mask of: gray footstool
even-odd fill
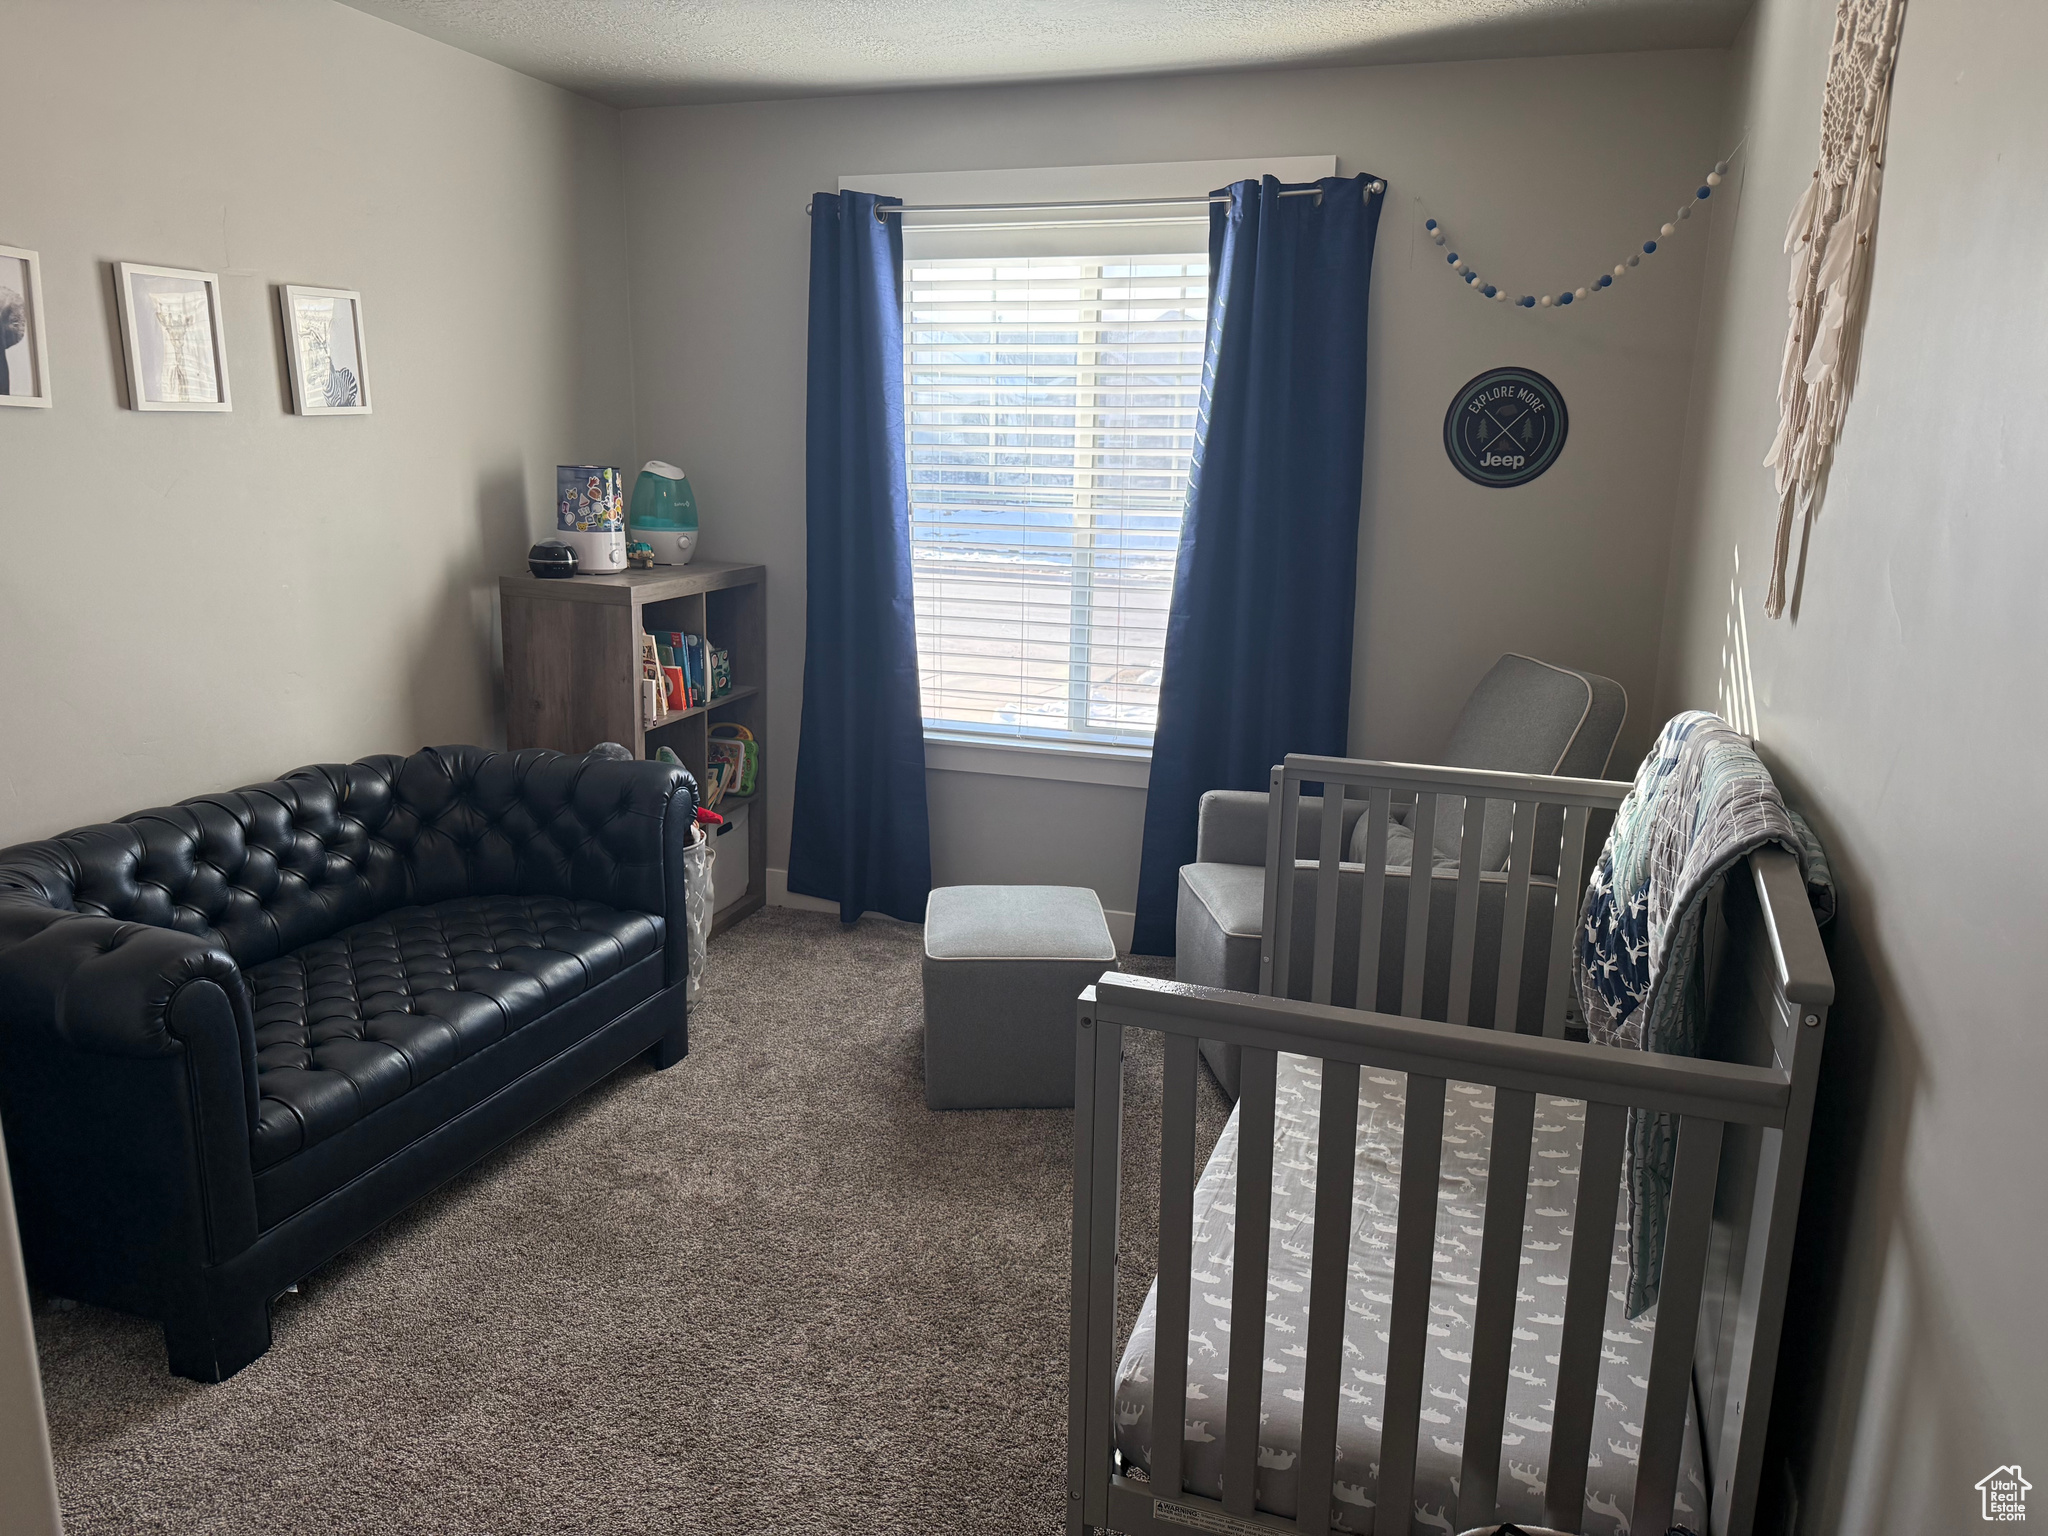
[[[1076,999],[1105,971],[1116,970],[1116,953],[1096,892],[1085,888],[1030,886],[956,886],[934,889],[928,898],[923,968],[926,1100],[932,1109],[1068,1107],[1074,1104]]]

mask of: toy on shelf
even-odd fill
[[[752,733],[746,726],[735,723],[723,722],[712,727],[709,733],[709,745],[712,759],[732,762],[735,771],[726,789],[731,793],[743,797],[752,795],[755,791],[759,764],[759,747]]]

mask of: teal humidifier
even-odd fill
[[[629,507],[629,540],[646,542],[653,550],[655,565],[686,566],[694,556],[699,532],[697,504],[684,472],[664,461],[648,461],[639,472]]]

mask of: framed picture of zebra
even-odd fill
[[[279,288],[294,407],[302,415],[367,415],[372,410],[361,297],[356,291],[288,285]]]
[[[51,399],[48,378],[47,349],[38,253],[0,244],[0,406],[50,407]]]

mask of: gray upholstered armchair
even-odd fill
[[[1509,653],[1501,658],[1472,691],[1436,763],[1443,766],[1591,778],[1604,776],[1627,710],[1622,686],[1607,678]],[[1248,992],[1258,991],[1269,799],[1265,792],[1211,791],[1200,802],[1197,860],[1179,871],[1175,977],[1184,982]],[[1450,934],[1462,813],[1440,809],[1433,839],[1430,938],[1425,973],[1438,989],[1448,975]],[[1404,824],[1389,827],[1387,865],[1390,875],[1384,907],[1382,952],[1388,967],[1367,1006],[1398,1013],[1398,964],[1406,922],[1406,881],[1413,864],[1412,829]],[[1499,955],[1510,831],[1506,806],[1492,806],[1482,832],[1477,954],[1490,967]],[[1303,796],[1299,817],[1296,874],[1291,972],[1305,996],[1316,912],[1312,877],[1323,812],[1321,800]],[[1530,895],[1525,955],[1545,954],[1554,900],[1555,868],[1544,869],[1539,858]],[[1238,1084],[1238,1048],[1205,1040],[1202,1050],[1224,1091],[1235,1097]],[[1358,923],[1363,881],[1340,879],[1338,923]],[[1361,801],[1344,804],[1344,837],[1354,863],[1362,854]],[[1356,1006],[1359,990],[1355,974],[1337,977],[1335,1000]],[[1541,1017],[1542,975],[1531,972],[1524,986],[1536,996],[1522,1017]],[[1475,1008],[1471,1023],[1491,1023],[1491,996]],[[1539,826],[1537,844],[1556,850],[1557,834]]]

